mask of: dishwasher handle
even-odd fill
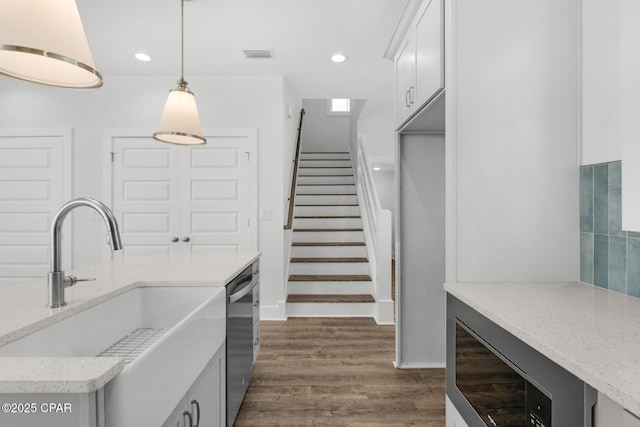
[[[258,280],[256,279],[254,280],[250,280],[248,284],[232,294],[229,295],[229,302],[230,304],[236,302],[243,297],[253,290],[254,287],[258,284]]]

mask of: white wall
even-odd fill
[[[579,38],[579,0],[568,1],[546,0],[531,2],[459,0],[447,13],[446,27],[456,35],[448,38],[447,55],[447,135],[448,153],[455,156],[449,165],[448,179],[453,188],[451,200],[457,213],[457,220],[448,234],[448,254],[453,254],[456,265],[448,267],[448,281],[536,281],[577,280],[579,276],[578,175],[580,51]]]
[[[105,86],[99,90],[75,91],[44,87],[7,79],[0,79],[0,128],[73,128],[74,140],[73,175],[73,197],[89,196],[102,199],[102,151],[103,129],[123,128],[156,129],[169,90],[175,86],[175,76],[155,77],[105,76]],[[261,296],[263,317],[284,317],[284,282],[282,229],[284,222],[283,200],[287,167],[284,167],[284,128],[287,122],[284,118],[283,104],[284,82],[282,76],[195,76],[188,79],[195,94],[203,128],[230,127],[258,127],[259,186],[258,207],[272,208],[273,220],[259,222],[259,249],[263,252],[261,273],[262,285]],[[75,218],[73,237],[75,267],[100,261],[104,240],[103,223],[90,221],[89,216],[77,214]]]
[[[441,135],[403,135],[398,147],[399,164],[398,219],[399,223],[396,246],[399,250],[398,271],[400,278],[397,290],[398,312],[398,338],[400,345],[397,352],[397,363],[402,368],[445,367],[445,294],[442,286],[445,281],[445,138]]]
[[[334,152],[344,152],[348,151],[350,130],[350,120],[349,115],[327,115],[327,101],[324,99],[303,99],[303,106],[305,114],[302,136],[302,143],[303,151]]]

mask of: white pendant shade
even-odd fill
[[[161,118],[158,132],[154,133],[154,139],[165,142],[183,145],[190,145],[205,144],[206,140],[203,136],[194,95],[187,89],[178,88],[170,91]]]
[[[94,88],[102,85],[102,76],[96,70],[84,31],[75,0],[2,0],[0,15],[0,74],[19,79],[51,86],[74,88]]]

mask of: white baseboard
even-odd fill
[[[286,301],[278,301],[276,306],[267,306],[261,305],[260,310],[260,320],[274,320],[283,321],[287,319],[286,312]]]
[[[397,365],[397,362],[393,362],[397,369],[444,369],[447,363],[441,362],[437,362],[415,363],[404,363],[401,365]]]
[[[377,307],[376,310],[377,312],[375,318],[377,325],[395,325],[394,312],[394,305],[395,305],[393,300],[382,300],[376,302]]]

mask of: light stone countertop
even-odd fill
[[[74,274],[79,278],[95,278],[96,281],[80,282],[65,291],[66,306],[53,309],[47,308],[47,283],[45,279],[0,287],[0,347],[137,287],[144,286],[196,286],[223,287],[260,256],[260,252],[225,252],[133,257],[121,258],[116,251],[114,259],[103,263],[78,269],[65,271],[65,275]],[[124,365],[122,358],[91,357],[73,358],[19,358],[5,357],[0,359],[0,393],[88,393],[101,388],[123,369]]]
[[[636,415],[640,417],[640,299],[579,282],[562,282],[558,283],[448,283],[443,286],[445,290],[481,314]]]

